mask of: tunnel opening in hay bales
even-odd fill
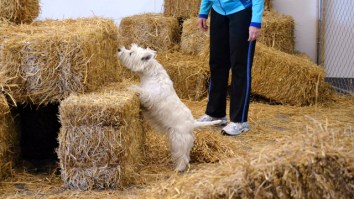
[[[22,162],[26,167],[28,166],[32,169],[43,169],[56,163],[58,159],[56,152],[56,148],[58,147],[58,143],[57,139],[59,130],[61,126],[58,117],[59,107],[59,103],[50,103],[46,105],[20,104],[16,106],[11,106],[11,111],[15,118],[16,125],[18,129],[20,147]]]

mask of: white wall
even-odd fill
[[[309,55],[314,62],[316,61],[317,53],[317,43],[316,45],[317,39],[317,0],[272,0],[273,6],[274,9],[283,14],[292,16],[295,21],[295,49],[301,52],[304,52]]]
[[[158,13],[163,11],[163,0],[40,0],[41,8],[41,13],[38,20],[49,19],[60,19],[73,18],[86,17],[97,16],[111,18],[115,20],[118,25],[123,17],[151,12]]]

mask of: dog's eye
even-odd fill
[[[130,52],[129,55],[131,56],[133,52]]]

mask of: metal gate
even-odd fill
[[[332,84],[337,90],[345,93],[354,94],[354,0],[319,0],[319,25],[318,58],[317,62],[325,67],[327,74],[326,80]]]

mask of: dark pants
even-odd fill
[[[209,99],[206,112],[209,115],[213,117],[224,117],[226,114],[226,102],[228,87],[228,80],[230,68],[232,72],[232,77],[230,95],[230,121],[235,122],[247,122],[251,87],[251,70],[255,47],[255,42],[248,42],[249,29],[252,13],[251,7],[246,9],[230,15],[224,16],[217,13],[213,10],[211,11],[210,32],[210,72]]]

